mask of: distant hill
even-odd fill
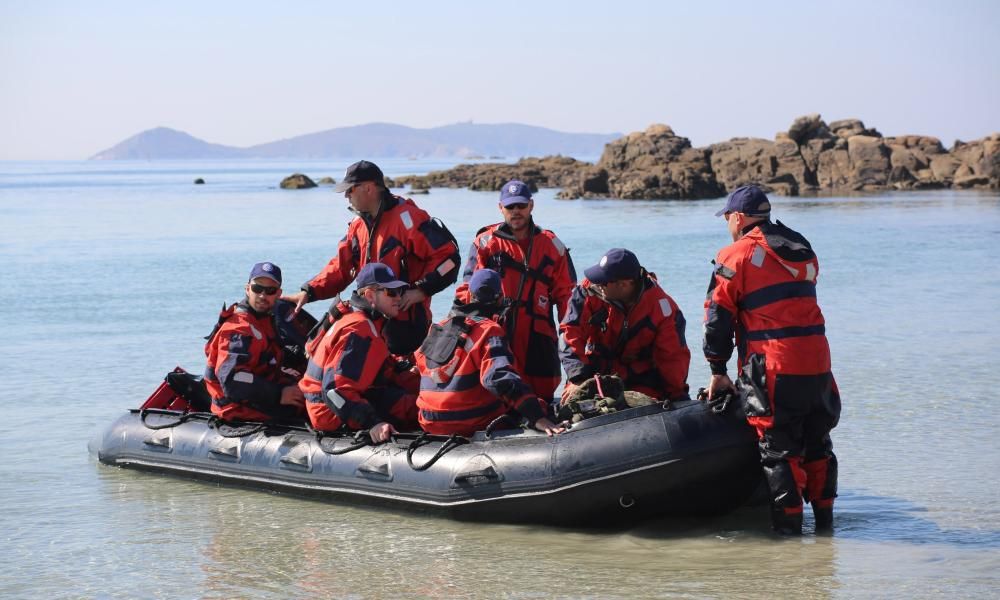
[[[590,157],[599,156],[605,144],[621,137],[620,133],[597,134],[561,132],[545,128],[520,124],[485,124],[461,123],[425,129],[420,129],[386,123],[372,123],[364,125],[338,128],[243,148],[208,143],[181,131],[160,127],[142,132],[92,156],[94,160],[236,158],[313,158],[400,157],[492,157],[517,158],[524,156],[544,156],[556,154]]]

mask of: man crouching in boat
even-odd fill
[[[362,268],[356,278],[357,288],[349,302],[340,302],[331,308],[332,324],[311,350],[311,355],[306,373],[299,385],[305,397],[308,417],[316,430],[333,431],[344,425],[353,430],[367,430],[374,443],[384,442],[399,429],[416,430],[416,389],[406,390],[399,385],[396,359],[391,355],[381,332],[388,319],[394,319],[399,313],[402,293],[409,285],[398,280],[392,270],[382,263],[369,263]]]
[[[431,434],[471,436],[475,431],[483,429],[495,419],[514,410],[537,430],[553,435],[565,431],[547,418],[547,404],[537,397],[514,369],[512,356],[503,329],[494,318],[501,308],[501,279],[498,273],[490,269],[480,269],[473,274],[468,283],[471,302],[464,304],[458,301],[446,319],[434,325],[415,357],[421,376],[420,393],[417,401],[420,427]]]
[[[585,279],[574,289],[567,312],[560,326],[562,340],[560,355],[568,380],[563,393],[564,401],[578,385],[598,374],[619,376],[627,389],[660,400],[676,400],[688,397],[687,378],[691,355],[685,340],[685,319],[677,304],[659,285],[654,275],[642,268],[636,256],[629,250],[616,248],[608,251],[597,264],[585,270]]]
[[[291,417],[302,413],[304,398],[292,378],[281,371],[283,352],[273,311],[281,291],[281,269],[270,261],[254,264],[245,291],[246,299],[223,310],[205,348],[207,363],[204,380],[212,401],[211,412],[225,420],[268,421],[275,417]]]

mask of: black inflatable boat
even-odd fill
[[[149,407],[133,410],[111,425],[92,449],[102,463],[366,504],[378,503],[440,513],[456,519],[504,522],[536,522],[577,526],[600,525],[657,516],[720,513],[744,503],[761,481],[755,435],[745,422],[742,405],[736,400],[718,414],[702,401],[682,401],[667,407],[657,404],[601,415],[579,422],[564,434],[552,437],[519,429],[479,432],[470,439],[401,434],[385,444],[372,445],[366,435],[320,435],[303,427],[254,424],[235,426],[221,423],[207,413]]]

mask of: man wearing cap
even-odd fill
[[[498,206],[504,221],[479,229],[470,249],[463,276],[466,284],[477,269],[489,268],[498,272],[502,279],[502,296],[514,301],[503,322],[516,366],[525,381],[539,397],[551,400],[561,380],[556,323],[553,317],[553,307],[561,321],[577,278],[569,251],[552,231],[540,229],[532,219],[533,201],[530,188],[523,182],[513,179],[502,186]],[[463,283],[455,293],[460,300],[468,298],[467,286]]]
[[[576,386],[597,375],[618,375],[626,388],[660,400],[676,400],[688,397],[687,377],[691,355],[685,340],[686,321],[676,302],[659,286],[654,275],[642,268],[637,258],[630,250],[615,248],[608,251],[597,264],[585,270],[585,279],[574,289],[567,313],[560,326],[562,341],[560,356],[568,378],[563,397],[568,397]]]
[[[362,267],[372,262],[380,262],[390,267],[407,286],[401,298],[399,315],[387,325],[385,336],[391,352],[398,355],[408,355],[418,347],[426,335],[430,320],[430,298],[456,281],[459,272],[460,258],[457,243],[446,227],[438,220],[431,217],[411,200],[392,195],[385,187],[382,171],[373,163],[363,160],[349,166],[343,180],[335,187],[335,191],[344,193],[350,204],[350,209],[358,215],[348,226],[347,235],[340,241],[337,253],[320,273],[303,285],[301,291],[288,297],[299,308],[307,302],[332,298],[348,287]]]
[[[223,310],[216,325],[205,346],[207,361],[204,380],[212,401],[211,409],[214,414],[226,420],[266,421],[278,416],[285,417],[301,414],[304,399],[293,379],[281,371],[283,352],[274,317],[273,310],[281,291],[281,269],[270,261],[254,264],[245,288],[246,296],[242,301]]]
[[[352,430],[368,430],[373,441],[379,443],[388,439],[391,433],[416,429],[416,381],[409,391],[402,387],[402,372],[396,359],[392,357],[381,332],[387,320],[397,316],[403,291],[408,285],[398,279],[388,266],[375,262],[363,266],[355,280],[357,287],[349,302],[342,302],[332,307],[326,329],[311,353],[307,371],[299,385],[305,397],[309,418],[315,430],[332,431],[345,425]]]
[[[829,433],[839,422],[841,400],[831,369],[830,349],[825,334],[825,321],[816,300],[817,258],[806,238],[779,222],[770,223],[770,203],[762,190],[755,186],[744,186],[733,191],[718,216],[724,216],[734,243],[722,249],[716,258],[705,304],[704,349],[712,374],[708,389],[709,397],[735,389],[726,369],[735,345],[738,349],[739,386],[746,399],[748,422],[757,430],[762,463],[771,492],[772,524],[777,533],[801,534],[803,498],[811,502],[818,531],[831,529],[837,486],[837,463]]]
[[[480,269],[473,274],[468,283],[469,303],[457,302],[446,319],[433,326],[424,343],[415,355],[421,378],[418,402],[420,427],[431,434],[468,436],[484,428],[497,418],[514,411],[536,429],[552,436],[565,430],[547,418],[548,403],[537,397],[513,367],[513,358],[506,342],[504,329],[493,319],[501,307],[501,279],[498,273],[489,269]]]

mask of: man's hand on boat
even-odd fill
[[[566,381],[561,397],[561,404],[566,404],[569,398],[579,386],[568,381]]]
[[[306,291],[300,290],[298,293],[282,296],[281,299],[290,302],[294,302],[296,306],[293,312],[296,316],[308,301],[308,295]]]
[[[387,441],[393,433],[397,433],[397,430],[390,424],[386,422],[380,422],[370,428],[369,435],[374,443],[377,444]]]
[[[539,431],[544,432],[550,437],[554,435],[562,433],[566,431],[565,422],[556,424],[547,418],[544,417],[539,419],[533,424],[533,428]]]
[[[305,399],[303,393],[299,387],[295,385],[291,386],[287,386],[282,389],[281,396],[279,403],[282,405],[304,408],[305,404]]]
[[[738,394],[735,386],[730,378],[727,374],[712,374],[707,390],[707,398],[710,400],[716,397],[717,394],[729,391],[734,395]]]

